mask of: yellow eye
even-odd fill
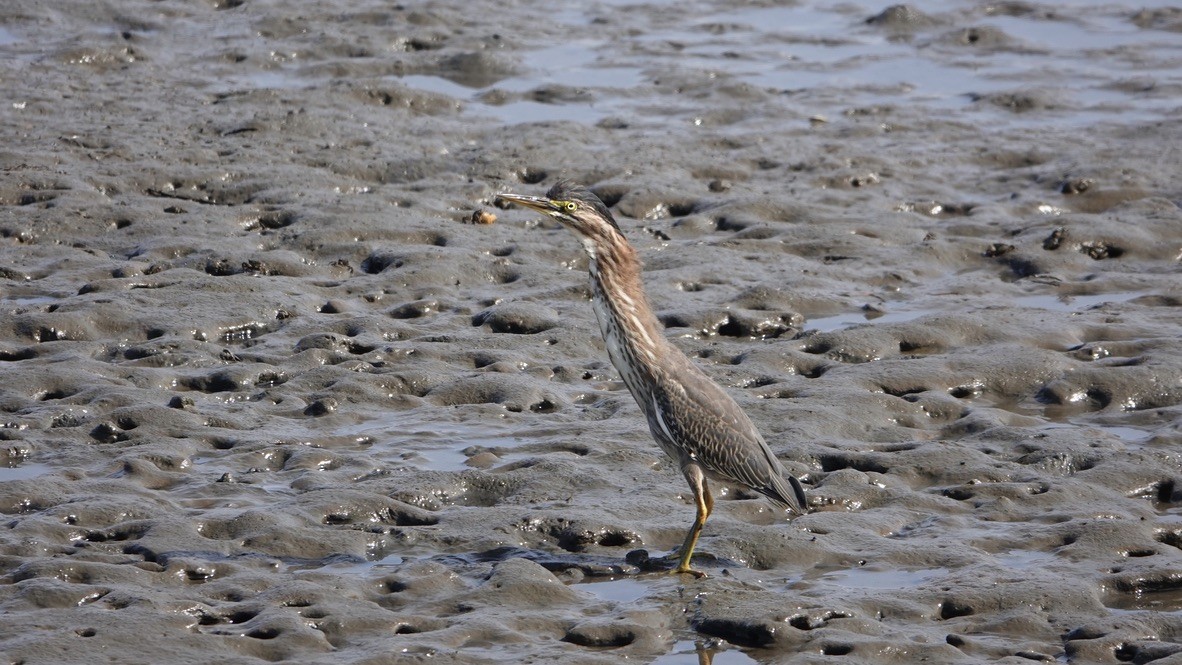
[[[563,204],[566,211],[573,213],[577,208],[577,204],[573,201],[568,201]]]

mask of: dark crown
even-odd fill
[[[546,195],[548,199],[558,201],[577,201],[591,208],[608,222],[618,231],[620,230],[612,214],[598,196],[583,186],[564,180],[560,180],[550,188]]]

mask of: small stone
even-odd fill
[[[327,415],[336,411],[339,405],[336,399],[328,397],[311,402],[305,409],[303,414],[316,417]]]
[[[487,225],[494,224],[497,218],[495,214],[481,209],[473,211],[469,219],[470,223],[474,224]]]
[[[193,398],[176,395],[171,398],[168,403],[168,407],[175,409],[187,410],[193,408],[194,404]]]

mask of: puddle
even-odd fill
[[[1152,436],[1151,432],[1135,427],[1119,425],[1110,425],[1090,423],[1069,423],[1051,423],[1040,429],[1047,430],[1072,430],[1077,432],[1081,438],[1088,436],[1090,430],[1095,430],[1115,436],[1128,444],[1143,444]]]
[[[907,570],[876,570],[861,568],[828,572],[820,576],[819,580],[832,583],[842,587],[862,589],[911,589],[919,587],[934,579],[947,575],[949,572],[946,568]]]
[[[51,472],[53,469],[50,465],[37,463],[28,463],[15,466],[0,466],[0,482],[32,479]]]
[[[700,665],[705,662],[714,665],[753,665],[759,662],[740,650],[734,649],[722,649],[708,648],[705,643],[686,640],[675,642],[670,652],[651,661],[651,665]]]
[[[1168,613],[1176,613],[1182,611],[1182,589],[1170,589],[1161,591],[1144,591],[1133,593],[1109,593],[1104,597],[1103,604],[1110,609],[1130,611],[1150,611]]]
[[[996,554],[992,556],[996,561],[1007,569],[1016,570],[1041,569],[1054,562],[1058,559],[1053,553],[1021,550],[1014,549],[1002,554]]]
[[[579,590],[588,592],[603,600],[626,604],[631,603],[645,596],[648,590],[648,586],[638,580],[630,578],[623,578],[615,580],[598,582],[583,582],[575,585]]]
[[[60,302],[63,299],[53,296],[26,296],[22,297],[16,297],[4,298],[1,303],[15,305],[19,307],[36,307],[44,305],[48,305]]]
[[[864,312],[854,312],[806,320],[805,325],[806,330],[810,329],[822,332],[830,332],[840,330],[867,323],[897,323],[910,321],[935,312],[931,310],[918,310],[912,311],[900,310],[886,313],[879,316],[868,317]]]
[[[387,574],[404,563],[405,559],[399,555],[392,554],[376,560],[359,562],[348,560],[338,560],[329,562],[305,560],[289,562],[284,566],[285,570],[296,572],[305,572],[309,571],[328,572],[350,575],[373,576],[379,576]]]
[[[464,114],[493,118],[506,124],[565,121],[593,124],[613,115],[630,117],[650,115],[653,101],[615,92],[644,90],[662,72],[694,68],[718,72],[761,88],[810,93],[838,90],[847,98],[861,104],[924,102],[974,113],[990,113],[997,122],[1016,126],[1045,124],[1046,113],[1020,114],[972,101],[971,96],[1044,86],[1029,73],[1031,54],[1023,50],[992,52],[987,59],[941,46],[945,28],[924,29],[915,39],[892,39],[890,33],[865,23],[866,14],[817,3],[735,9],[710,14],[672,28],[649,26],[635,34],[573,40],[520,53],[521,74],[496,81],[462,81],[434,75],[411,75],[393,78],[410,88],[445,95],[464,102]],[[1147,37],[1121,14],[1083,13],[1065,20],[998,15],[975,16],[972,25],[995,27],[1033,49],[1048,68],[1056,71],[1073,112],[1056,114],[1057,121],[1078,124],[1127,120],[1131,111],[1145,120],[1174,112],[1175,104],[1168,94],[1147,103],[1144,94],[1111,90],[1110,82],[1135,74],[1159,78],[1163,88],[1175,75],[1175,48],[1167,32]],[[295,89],[320,83],[297,72],[277,69],[229,78],[222,85],[229,91],[245,89]],[[481,101],[487,91],[497,90],[517,97],[551,84],[589,91],[589,100],[546,103],[521,98],[498,106]],[[586,27],[592,36],[604,7],[586,9],[556,8],[547,20]],[[1124,63],[1119,59],[1097,71],[1094,59],[1081,64],[1080,52],[1128,50],[1135,61]],[[948,10],[942,4],[918,3],[922,11],[938,15]],[[18,41],[16,35],[0,27],[0,46]],[[1161,55],[1146,59],[1146,39]],[[659,104],[670,115],[669,99]],[[1139,101],[1135,109],[1128,109],[1131,97]],[[714,26],[728,26],[718,34]]]
[[[521,94],[552,84],[588,90],[628,89],[640,86],[644,80],[640,68],[601,63],[597,50],[605,42],[586,40],[530,51],[524,55],[523,64],[528,74],[506,78],[486,86],[468,86],[441,76],[427,75],[406,75],[394,79],[411,88],[444,95],[464,101],[466,113],[493,117],[506,124],[554,121],[570,121],[592,124],[621,109],[620,98],[616,95],[599,96],[592,94],[592,99],[585,102],[544,103],[525,99],[497,105],[484,103],[481,96],[492,90]]]
[[[356,563],[345,563],[331,564],[317,569],[321,570],[351,575],[370,576],[379,576],[387,574],[404,563],[403,556],[391,554],[379,560]]]
[[[1062,312],[1076,312],[1086,310],[1107,303],[1123,303],[1147,295],[1147,291],[1136,291],[1132,292],[1119,292],[1104,294],[1071,296],[1067,295],[1040,295],[1024,296],[1012,299],[1013,304],[1020,307],[1027,307]]]

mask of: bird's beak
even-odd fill
[[[556,205],[548,199],[531,196],[523,196],[507,194],[500,194],[496,197],[502,200],[511,202],[536,211],[546,214],[551,214],[558,211]]]

